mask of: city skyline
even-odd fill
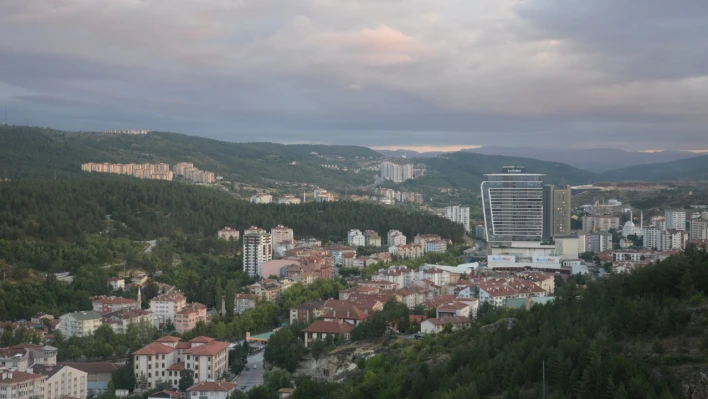
[[[704,112],[708,105],[707,44],[701,39],[707,32],[708,4],[697,0],[686,0],[680,8],[659,0],[560,2],[556,0],[491,0],[444,3],[403,0],[395,2],[354,1],[234,2],[223,0],[184,0],[174,3],[111,0],[99,3],[76,0],[4,0],[0,6],[0,35],[13,38],[0,44],[0,122],[51,127],[68,130],[103,130],[139,127],[184,133],[231,141],[269,141],[287,143],[363,144],[373,147],[443,148],[514,144],[522,147],[540,142],[568,144],[578,148],[610,147],[643,150],[708,150],[704,136],[708,120]]]

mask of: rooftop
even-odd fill
[[[187,392],[197,391],[198,392],[230,392],[236,388],[236,384],[228,382],[222,381],[204,381],[187,388]]]
[[[355,328],[353,325],[346,323],[334,321],[325,321],[317,320],[308,327],[302,331],[304,332],[319,333],[342,334],[348,333]]]

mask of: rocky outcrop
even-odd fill
[[[506,318],[498,321],[494,323],[480,327],[480,331],[483,333],[492,333],[498,330],[499,328],[510,329],[519,321],[515,318]]]
[[[682,398],[691,399],[708,399],[708,366],[687,366],[677,370],[673,373],[680,383]]]

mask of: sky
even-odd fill
[[[0,122],[37,125],[72,130],[143,129],[178,132],[232,141],[269,141],[287,143],[355,144],[378,148],[449,149],[491,145],[582,148],[613,147],[631,150],[708,150],[708,1],[700,0],[556,0],[0,0]]]

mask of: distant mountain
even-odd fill
[[[702,155],[686,159],[654,164],[638,165],[605,172],[600,177],[606,181],[633,181],[637,180],[664,181],[708,180],[708,155]]]
[[[313,152],[318,155],[336,157],[340,156],[347,158],[381,158],[382,154],[367,147],[355,146],[327,145],[294,144],[287,147],[294,150],[302,150],[304,155],[308,154],[313,156]]]
[[[434,186],[449,186],[476,191],[483,180],[483,175],[490,173],[500,173],[503,166],[508,165],[524,165],[529,173],[545,174],[543,181],[550,184],[563,185],[567,184],[572,185],[587,184],[597,180],[598,176],[594,173],[579,169],[562,163],[543,161],[528,158],[488,155],[461,151],[461,152],[443,154],[433,158],[420,158],[415,160],[428,166],[428,173],[419,180],[418,184]]]
[[[322,159],[310,152],[326,153],[333,156],[379,156],[376,152],[364,147],[289,145],[270,143],[231,143],[200,137],[171,133],[155,132],[145,135],[134,135],[91,133],[69,133],[48,129],[26,127],[0,126],[0,177],[44,179],[79,179],[86,178],[90,175],[80,170],[81,163],[92,162],[133,163],[162,162],[173,164],[183,161],[192,162],[200,169],[212,171],[228,180],[251,183],[257,183],[265,181],[304,182],[322,185],[332,189],[349,185],[370,184],[373,178],[364,174],[349,173],[321,167]]]
[[[654,164],[696,157],[693,153],[682,151],[668,151],[648,153],[644,152],[634,152],[608,148],[584,149],[524,148],[520,147],[487,146],[468,151],[482,154],[524,157],[547,161],[553,161],[568,164],[578,168],[596,172],[602,172],[634,165]]]

